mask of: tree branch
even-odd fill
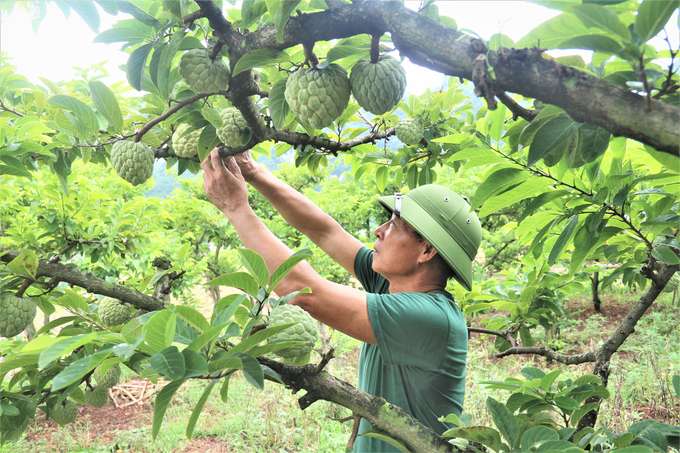
[[[52,263],[48,260],[40,259],[38,268],[36,272],[39,276],[44,276],[61,281],[83,288],[89,292],[102,295],[116,298],[132,304],[137,308],[152,311],[164,309],[163,303],[157,299],[121,285],[111,283],[87,273],[78,270],[68,266],[57,263]],[[8,263],[17,257],[20,252],[4,247],[0,247],[0,261]]]
[[[589,362],[595,362],[596,358],[596,354],[594,352],[590,352],[576,355],[571,355],[561,354],[547,347],[513,347],[495,355],[498,358],[506,357],[511,355],[528,354],[543,356],[566,365],[572,365]]]

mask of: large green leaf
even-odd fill
[[[191,439],[193,434],[194,429],[203,408],[209,396],[217,381],[213,379],[205,388],[202,395],[199,399],[189,419],[185,432],[188,439]]]
[[[567,13],[562,13],[542,23],[533,29],[525,36],[520,39],[517,43],[517,48],[521,48],[538,46],[550,49],[556,48],[562,41],[579,36],[592,34],[591,32],[575,15]]]
[[[188,324],[195,328],[200,332],[204,332],[210,329],[211,325],[201,313],[194,309],[190,307],[181,305],[174,306],[174,308],[178,316],[185,320]]]
[[[502,447],[502,441],[498,432],[493,428],[477,426],[479,427],[466,427],[449,429],[442,434],[442,437],[463,438],[473,442],[477,442],[488,447],[496,452],[500,451]]]
[[[607,54],[614,54],[620,51],[622,48],[621,44],[617,41],[608,37],[595,34],[591,34],[587,35],[582,35],[567,39],[558,44],[555,48],[562,49],[583,49],[592,50],[596,52],[601,52]]]
[[[487,174],[483,182],[479,186],[475,192],[471,209],[477,209],[492,197],[506,190],[511,187],[519,185],[528,179],[531,174],[524,169],[516,167],[506,167],[497,170],[493,169]]]
[[[64,388],[83,378],[88,373],[91,371],[112,353],[111,348],[103,348],[95,353],[78,360],[67,367],[54,377],[51,388],[54,391]]]
[[[18,256],[6,265],[11,271],[19,275],[33,279],[36,279],[36,274],[39,264],[39,257],[31,250],[25,249],[20,252]]]
[[[159,432],[169,403],[175,393],[184,382],[184,378],[179,380],[173,381],[163,387],[156,398],[154,404],[154,414],[152,426],[152,438],[155,440]]]
[[[241,359],[243,366],[242,371],[247,381],[252,385],[260,390],[264,389],[264,373],[261,366],[255,357],[245,353],[239,352],[232,355]]]
[[[153,29],[131,28],[119,27],[121,28],[114,28],[106,30],[99,34],[94,39],[93,43],[103,43],[107,44],[115,42],[135,42],[153,38]]]
[[[367,430],[366,430],[359,435],[364,436],[375,438],[387,443],[393,447],[404,453],[409,453],[409,451],[404,444],[390,436],[387,432],[386,432],[372,428]]]
[[[145,339],[150,348],[156,352],[161,351],[170,346],[175,334],[176,320],[176,314],[169,309],[165,309],[154,313],[142,329],[145,334]]]
[[[259,287],[257,280],[249,274],[244,272],[236,272],[223,275],[207,282],[206,285],[217,286],[228,286],[238,288],[257,298]]]
[[[185,370],[184,378],[187,378],[206,375],[209,373],[208,368],[207,361],[204,355],[193,350],[187,348],[181,351],[184,358]]]
[[[579,145],[579,153],[582,159],[587,163],[593,162],[599,157],[608,149],[611,133],[604,129],[591,123],[584,123],[580,129],[581,139]]]
[[[67,109],[63,112],[67,114],[69,113],[78,121],[85,125],[89,133],[98,135],[99,131],[99,122],[95,113],[89,106],[75,97],[64,95],[54,95],[47,101],[64,109]]]
[[[150,44],[144,44],[133,51],[128,59],[126,69],[128,81],[132,87],[139,91],[142,91],[142,81],[144,74],[147,58],[153,46],[154,45]]]
[[[532,178],[504,193],[495,196],[490,199],[484,204],[479,213],[479,217],[484,217],[525,199],[533,196],[540,192],[547,191],[549,186],[551,185],[551,181],[546,178]]]
[[[130,14],[136,19],[146,25],[156,28],[160,27],[162,24],[155,18],[144,11],[127,0],[116,0],[119,11]]]
[[[308,249],[302,249],[297,251],[283,262],[274,272],[271,276],[267,290],[268,292],[272,292],[276,287],[288,273],[294,267],[300,262],[304,260],[312,257],[311,251]]]
[[[209,154],[213,149],[219,145],[221,141],[217,135],[216,129],[212,124],[208,124],[202,130],[199,138],[198,147],[198,155],[200,160],[203,161]]]
[[[488,397],[486,401],[486,406],[489,411],[496,426],[505,439],[508,441],[510,447],[514,450],[519,445],[519,424],[517,420],[503,404],[490,397]]]
[[[263,341],[280,332],[296,324],[294,323],[286,323],[264,329],[250,336],[229,350],[233,354],[239,352],[249,352],[251,348],[253,348]]]
[[[74,11],[81,17],[94,33],[99,33],[100,17],[97,9],[94,3],[90,0],[69,0],[69,4]]]
[[[557,239],[550,253],[548,261],[551,266],[555,263],[560,254],[571,238],[576,227],[578,223],[579,216],[575,214],[570,217],[570,218],[566,226],[560,234]]]
[[[197,351],[204,347],[206,344],[211,343],[212,348],[212,343],[218,336],[224,328],[229,323],[223,323],[210,328],[199,335],[188,345],[186,349],[191,350]]]
[[[247,296],[244,294],[236,295],[238,294],[232,294],[219,300],[215,307],[215,311],[211,322],[213,326],[221,325],[228,322],[242,303],[247,300]]]
[[[290,57],[286,52],[269,48],[263,49],[254,50],[240,58],[233,69],[232,78],[240,73],[251,69],[255,67],[264,67],[275,63],[288,62],[290,61]]]
[[[38,366],[41,368],[45,368],[50,363],[68,353],[79,347],[92,342],[97,337],[97,333],[93,332],[92,333],[63,338],[46,348],[40,355]]]
[[[618,15],[611,10],[603,6],[591,4],[584,4],[573,7],[571,10],[581,21],[587,27],[596,27],[615,35],[624,40],[629,41],[631,37],[630,32],[626,26],[620,21]]]
[[[664,27],[673,13],[678,8],[678,4],[677,0],[645,0],[639,7],[635,22],[635,28],[639,37],[645,42],[657,35]]]
[[[559,439],[559,434],[555,430],[545,426],[536,426],[529,429],[522,435],[521,444],[522,451],[530,451],[535,445],[543,443],[547,441]]]
[[[657,246],[652,251],[652,256],[658,260],[667,264],[680,264],[680,259],[669,247],[663,246]]]
[[[277,81],[270,91],[270,95],[268,99],[268,106],[274,127],[279,130],[283,129],[286,123],[286,117],[290,112],[290,108],[285,99],[285,90],[287,78],[285,78]]]
[[[522,223],[525,219],[529,217],[535,212],[542,207],[553,200],[570,194],[570,192],[563,190],[554,190],[545,192],[536,197],[527,205],[525,209],[522,213],[518,221],[518,225]]]
[[[149,358],[149,362],[155,371],[170,380],[176,380],[185,376],[185,362],[183,354],[178,349],[176,346],[171,346],[155,354]]]
[[[564,142],[579,129],[582,123],[577,123],[567,115],[563,114],[556,117],[544,124],[536,133],[529,149],[529,153],[527,159],[527,167],[532,166]]]
[[[113,93],[103,82],[96,80],[89,82],[90,94],[97,111],[106,119],[109,125],[113,127],[115,132],[121,132],[123,125],[123,118],[117,99]]]
[[[256,279],[260,287],[265,288],[269,282],[270,274],[263,257],[254,251],[247,249],[238,249],[238,252],[241,257],[241,261],[250,274]]]

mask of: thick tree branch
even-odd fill
[[[492,91],[516,93],[561,107],[576,121],[592,123],[602,127],[617,136],[624,136],[643,142],[661,151],[675,155],[680,155],[680,109],[668,104],[652,100],[648,111],[645,98],[626,89],[583,72],[544,58],[541,49],[503,49],[502,53],[490,52],[487,60],[494,69],[494,79],[485,80]],[[275,27],[266,27],[244,37],[237,35],[227,22],[223,31],[216,30],[219,37],[240,45],[234,48],[230,43],[230,56],[233,64],[244,54],[263,48],[284,49],[308,42],[324,41],[362,34],[371,35],[389,33],[400,53],[415,63],[452,76],[471,80],[476,59],[482,52],[474,48],[475,39],[404,7],[397,2],[370,2],[366,1],[338,7],[322,12],[291,17],[286,26],[282,43],[277,42]],[[219,25],[219,19],[205,9],[212,26]],[[221,20],[226,22],[219,12]]]
[[[129,303],[140,309],[151,311],[159,310],[163,309],[163,303],[159,300],[135,290],[113,283],[108,282],[92,275],[62,264],[57,263],[53,263],[48,260],[40,259],[36,274],[40,276],[45,276],[83,288],[89,292],[119,299]],[[6,263],[10,262],[18,256],[20,252],[10,249],[4,247],[0,247],[0,261]]]
[[[278,373],[286,386],[292,389],[294,393],[300,390],[305,390],[306,394],[298,401],[303,410],[317,400],[324,400],[338,404],[351,410],[355,416],[360,416],[367,420],[376,428],[387,432],[404,443],[410,452],[416,453],[423,452],[452,452],[458,450],[430,429],[421,424],[414,418],[407,414],[401,409],[388,403],[382,398],[372,396],[324,372],[314,373],[318,365],[312,364],[302,367],[283,364],[277,361],[258,356],[259,363],[267,366]]]

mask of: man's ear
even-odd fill
[[[421,251],[421,263],[425,263],[432,260],[438,253],[434,247],[427,241],[424,240],[422,244]]]

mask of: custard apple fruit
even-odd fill
[[[67,400],[64,404],[59,404],[54,407],[51,412],[51,418],[57,423],[62,426],[68,424],[72,423],[77,418],[79,411],[77,404],[71,400]]]
[[[150,147],[140,142],[126,141],[122,140],[114,143],[111,152],[111,162],[117,174],[123,179],[129,182],[134,186],[144,183],[150,178],[153,172],[154,162],[154,153]]]
[[[123,303],[115,298],[105,297],[99,303],[98,313],[101,323],[107,326],[116,326],[125,323],[130,318],[131,312],[131,306],[127,303]]]
[[[321,129],[330,125],[342,114],[349,102],[350,88],[346,70],[338,64],[331,64],[322,69],[316,69],[304,68],[297,71],[288,77],[284,94],[286,100],[292,111],[301,122],[308,124],[317,129]]]
[[[26,329],[32,322],[36,313],[36,304],[29,298],[21,297],[23,298],[16,297],[14,293],[6,291],[0,294],[0,337],[13,337]]]
[[[94,371],[92,375],[93,378],[98,387],[106,388],[107,389],[113,387],[118,384],[119,379],[121,375],[121,370],[119,364],[113,364],[103,375],[101,372],[101,365],[97,366]]]
[[[403,96],[406,85],[406,73],[398,60],[387,55],[380,58],[377,63],[372,63],[370,58],[360,59],[353,67],[349,79],[351,91],[358,104],[365,110],[377,115],[381,115],[395,107]]]
[[[189,49],[182,56],[179,63],[179,73],[186,84],[191,88],[201,93],[211,93],[226,89],[230,80],[231,74],[226,64],[219,55],[214,61],[209,58],[210,51],[206,49]]]
[[[91,390],[88,389],[85,393],[85,400],[87,404],[97,408],[100,408],[104,406],[108,403],[109,397],[108,388],[98,386]]]
[[[201,130],[196,130],[184,135],[186,130],[190,127],[188,124],[181,124],[174,133],[172,137],[172,143],[174,151],[177,156],[185,158],[197,156],[199,139],[201,134]]]
[[[398,139],[406,145],[416,145],[422,140],[424,129],[418,118],[406,118],[398,123],[396,127],[396,134]]]
[[[234,107],[228,107],[220,111],[220,115],[222,119],[223,123],[221,127],[217,129],[217,136],[226,146],[231,147],[242,146],[242,134],[247,127],[247,125],[240,111]]]
[[[306,311],[295,305],[285,304],[274,309],[269,318],[268,325],[272,327],[283,324],[296,322],[297,324],[267,339],[269,343],[284,341],[301,341],[305,342],[287,348],[276,351],[275,354],[284,358],[289,358],[304,357],[310,353],[318,338],[317,322]]]
[[[667,293],[669,293],[675,291],[678,287],[680,283],[680,273],[676,272],[667,283],[665,287],[663,288],[662,292]]]

